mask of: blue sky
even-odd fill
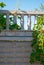
[[[0,2],[3,1],[5,3],[6,3],[7,6],[3,9],[12,10],[20,8],[22,10],[34,10],[34,8],[39,8],[40,4],[43,3],[44,5],[44,0],[4,0],[0,0]]]

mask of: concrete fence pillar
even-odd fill
[[[13,22],[16,23],[17,23],[16,15],[13,15]]]
[[[21,30],[24,30],[24,15],[21,15],[21,21],[20,22],[21,26]]]
[[[35,24],[37,24],[37,16],[35,15],[34,25]]]
[[[28,15],[28,23],[27,21],[28,26],[28,30],[31,30],[31,17],[32,16]]]
[[[6,17],[6,29],[9,30],[9,14],[7,12]]]

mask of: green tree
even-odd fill
[[[5,29],[6,29],[6,19],[3,14],[0,14],[0,30]]]
[[[6,29],[6,19],[3,14],[0,14],[0,31],[4,29]],[[0,8],[4,8],[6,5],[4,2],[0,2]]]
[[[4,2],[0,2],[0,8],[4,8],[6,5]]]
[[[13,22],[12,17],[10,17],[10,21],[9,28],[10,30],[17,29],[15,30],[20,30],[21,28],[18,24]]]

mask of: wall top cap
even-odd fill
[[[0,10],[0,13],[7,14],[15,14],[15,13],[19,14],[23,15],[22,14],[26,15],[30,15],[28,14],[33,15],[44,15],[44,11],[28,11],[16,10]]]

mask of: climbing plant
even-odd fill
[[[34,62],[38,61],[43,65],[44,65],[44,33],[43,29],[44,23],[44,15],[40,16],[37,16],[37,22],[34,26],[32,35],[33,37],[32,43],[31,46],[32,48],[32,52],[30,56],[30,63],[34,63]]]

